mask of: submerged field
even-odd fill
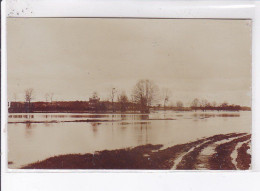
[[[202,169],[220,169],[218,170],[250,169],[251,159],[250,149],[251,147],[251,111],[237,112],[182,112],[160,111],[146,115],[136,114],[59,114],[10,114],[8,128],[8,154],[9,168],[63,169]]]

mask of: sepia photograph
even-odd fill
[[[18,18],[7,18],[7,81],[8,115],[7,133],[8,169],[66,169],[87,170],[92,169],[133,170],[252,170],[251,160],[252,104],[252,21],[248,19],[180,19],[158,18]]]

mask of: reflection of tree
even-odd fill
[[[135,130],[136,129],[138,133],[137,136],[137,140],[138,144],[148,144],[148,130],[150,127],[150,123],[148,122],[139,122],[141,123],[137,123],[140,125],[136,126]]]
[[[32,126],[31,122],[26,122],[26,129],[31,129],[32,127]]]
[[[26,124],[25,133],[28,138],[29,137],[32,135],[32,130],[33,126],[31,122],[26,122],[25,126]]]
[[[112,115],[112,120],[113,122],[115,117],[116,119],[116,115]],[[113,124],[113,123],[112,122],[112,124]]]
[[[45,127],[50,127],[52,125],[50,123],[46,122],[44,124]]]
[[[148,120],[149,119],[149,115],[140,115],[140,119],[143,120]]]
[[[127,115],[121,115],[121,119],[124,120],[128,119],[127,118]]]
[[[148,144],[148,133],[147,128],[148,124],[146,122],[145,129],[146,134],[145,132],[146,135],[145,140],[145,144]]]
[[[91,122],[93,123],[89,123],[91,124],[93,133],[97,133],[98,129],[97,126],[98,128],[99,123],[95,122]]]
[[[120,124],[120,130],[125,131],[127,128],[124,124]]]

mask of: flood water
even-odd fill
[[[147,144],[162,144],[166,147],[182,143],[186,143],[192,141],[202,138],[218,134],[235,133],[239,132],[246,133],[251,133],[251,112],[247,111],[239,112],[199,112],[156,111],[146,115],[138,114],[74,114],[70,113],[40,114],[9,114],[8,121],[8,154],[9,168],[19,168],[30,163],[45,159],[53,156],[65,154],[88,153],[93,153],[96,151],[117,149]]]

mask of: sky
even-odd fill
[[[154,19],[98,18],[7,18],[7,43],[8,97],[9,101],[24,101],[25,90],[32,87],[34,91],[33,101],[44,101],[46,93],[54,93],[53,100],[61,101],[78,100],[87,101],[95,90],[102,99],[107,99],[111,88],[116,88],[118,92],[125,91],[129,96],[139,79],[149,79],[155,82],[160,89],[168,88],[171,92],[169,103],[175,103],[179,100],[183,101],[186,106],[195,98],[205,99],[219,103],[225,102],[247,106],[251,106],[251,20],[184,19]]]

